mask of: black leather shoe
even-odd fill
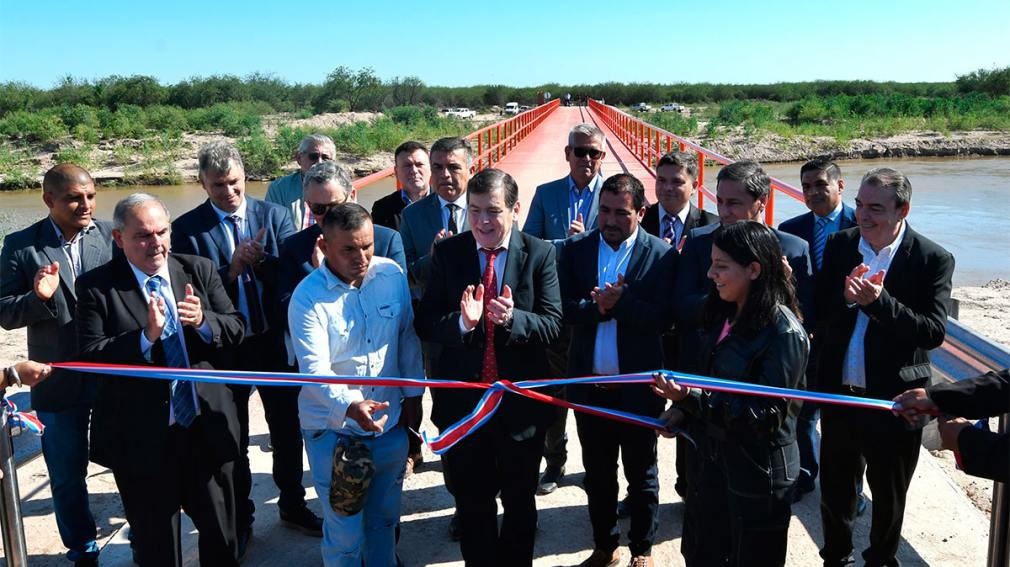
[[[554,492],[558,487],[565,474],[565,470],[564,466],[558,467],[548,466],[540,479],[536,494],[545,495]]]
[[[315,514],[306,506],[292,510],[280,510],[280,522],[282,526],[299,531],[307,535],[317,537],[322,537],[322,530],[323,520]]]
[[[84,559],[77,560],[73,563],[75,567],[99,567],[99,562],[97,558],[86,558]]]
[[[461,541],[461,529],[459,524],[459,520],[458,513],[454,512],[454,513],[450,521],[448,530],[450,539],[453,541]]]
[[[630,498],[630,494],[622,500],[618,502],[617,509],[617,514],[618,518],[622,519],[629,518],[631,514],[629,502]]]

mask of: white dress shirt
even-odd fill
[[[454,214],[457,227],[460,232],[467,230],[467,207],[466,192],[464,191],[455,201],[451,202],[458,207]],[[436,195],[440,205],[440,211],[442,222],[442,229],[448,231],[449,213],[449,209],[445,206],[451,203],[445,199],[440,195]]]
[[[605,241],[600,233],[598,252],[598,276],[597,285],[602,291],[607,283],[616,283],[618,275],[625,275],[638,235],[638,227],[634,232],[614,250]],[[593,373],[601,375],[617,374],[620,372],[617,345],[617,320],[611,320],[598,322],[593,355]]]
[[[672,214],[665,209],[661,203],[657,201],[658,208],[659,228],[660,236],[662,236],[664,227],[663,222],[665,215],[670,214],[680,220],[680,225],[674,227],[674,234],[672,239],[672,243],[675,247],[679,243],[684,233],[684,229],[686,225],[687,216],[690,209],[690,203],[686,203],[678,213]]]
[[[372,376],[424,378],[420,342],[414,330],[411,298],[405,273],[394,261],[374,255],[359,288],[346,283],[333,273],[325,262],[303,280],[293,292],[288,313],[289,325],[300,372],[318,375]],[[367,399],[389,403],[389,407],[377,416],[389,415],[385,431],[391,430],[400,418],[402,398],[422,395],[423,388],[376,387],[352,385],[304,385],[299,396],[299,416],[302,429],[310,430],[332,430],[356,436],[376,436],[371,432],[366,432],[352,419],[347,421],[346,414],[349,404]]]
[[[156,276],[160,276],[164,281],[163,288],[170,297],[174,297],[174,293],[167,263],[157,272],[149,276],[132,264],[128,262],[147,304],[150,299],[147,287],[147,281]],[[140,349],[146,361],[151,362],[153,343],[147,339],[145,332],[140,332]],[[196,330],[199,337],[209,344],[213,338],[213,334],[205,317],[203,321]],[[166,299],[166,317],[178,318],[177,305],[172,301]],[[170,395],[169,399],[170,405],[169,426],[175,423],[174,409]],[[201,411],[194,386],[193,393],[194,407],[198,416]],[[188,361],[188,351],[184,336],[181,336],[181,342]],[[183,334],[183,324],[177,320],[178,333]]]
[[[865,336],[869,321],[868,316],[861,308],[857,315],[855,326],[845,355],[842,372],[842,384],[866,389],[865,343]],[[886,273],[890,266],[897,249],[900,245],[905,233],[906,225],[903,221],[896,237],[891,243],[884,247],[879,252],[875,252],[868,242],[861,237],[857,248],[863,257],[863,263],[869,267],[869,271],[863,277],[868,278],[882,270]]]

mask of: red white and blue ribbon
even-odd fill
[[[83,372],[130,377],[258,386],[294,385],[338,385],[483,389],[484,393],[472,412],[433,438],[422,436],[433,452],[442,454],[490,420],[500,406],[503,396],[509,393],[608,419],[658,430],[674,432],[694,442],[680,430],[669,428],[663,420],[613,409],[574,403],[536,391],[540,388],[552,386],[648,384],[653,382],[653,372],[557,379],[526,380],[513,383],[507,380],[485,383],[438,379],[347,376],[326,376],[310,374],[169,368],[73,362],[52,364],[52,366]],[[891,411],[896,405],[891,401],[774,387],[662,370],[656,371],[684,386],[740,394],[791,399]]]
[[[3,396],[0,405],[11,427],[19,427],[33,432],[38,435],[42,435],[44,431],[45,427],[39,419],[34,414],[19,411],[15,402]]]

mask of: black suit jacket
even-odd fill
[[[153,471],[165,466],[164,459],[168,441],[170,381],[109,376],[99,376],[91,423],[91,460],[116,471],[133,472]],[[163,367],[165,360],[160,338],[152,348],[152,362],[147,362],[140,348],[140,336],[146,326],[147,306],[134,274],[125,258],[120,257],[77,278],[78,326],[83,359],[98,362]],[[168,260],[173,292],[177,300],[182,300],[186,283],[191,283],[202,304],[204,316],[212,332],[212,341],[206,344],[190,326],[183,327],[191,367],[211,368],[219,350],[237,345],[243,339],[244,323],[242,316],[234,309],[212,262],[203,258],[173,253]],[[197,428],[207,454],[215,457],[208,465],[213,468],[238,457],[239,427],[235,405],[230,391],[225,385],[196,383],[200,415],[192,427]]]
[[[296,287],[302,280],[316,269],[312,264],[311,258],[317,239],[322,233],[321,227],[317,224],[297,232],[286,239],[281,245],[279,259],[280,264],[277,279],[277,300],[274,304],[272,325],[280,329],[288,329],[287,312],[291,297]],[[383,226],[374,225],[374,255],[391,259],[401,266],[406,274],[406,262],[402,240],[399,233]]]
[[[928,351],[941,345],[944,341],[954,259],[946,250],[907,227],[903,238],[885,275],[883,292],[876,301],[865,307],[848,307],[843,295],[845,277],[864,260],[858,249],[860,234],[858,227],[834,233],[827,241],[817,294],[818,310],[823,322],[823,329],[817,375],[818,389],[829,392],[841,392],[844,361],[859,310],[865,312],[870,318],[864,341],[867,397],[890,399],[907,389],[925,386],[932,373]]]
[[[974,419],[1000,415],[1010,411],[1010,396],[1008,392],[1009,372],[1005,369],[998,372],[991,371],[986,374],[952,383],[939,384],[927,388],[930,397],[943,413]],[[975,427],[965,427],[958,436],[958,446],[965,472],[972,475],[991,479],[1006,483],[1010,474],[1010,434],[986,431]]]
[[[372,206],[371,215],[374,224],[386,227],[395,231],[399,231],[400,225],[401,214],[406,205],[401,195],[401,190],[397,189],[392,193],[375,201]]]
[[[694,205],[689,203],[689,209],[683,230],[681,235],[688,235],[690,231],[696,228],[719,223],[719,216],[698,208]],[[648,233],[654,236],[661,237],[661,225],[659,217],[659,206],[657,202],[648,207],[641,222],[641,227]]]
[[[217,266],[218,272],[233,304],[238,306],[238,278],[228,283],[228,274],[232,256],[225,231],[230,228],[223,224],[208,200],[175,220],[172,224],[172,251],[178,253],[198,255],[209,259]],[[263,287],[261,302],[266,317],[271,317],[271,307],[276,301],[280,243],[294,233],[289,211],[282,206],[246,196],[246,216],[250,238],[255,236],[263,227],[266,231],[261,243],[264,247],[265,257],[263,263],[255,268],[255,274]]]
[[[639,230],[625,276],[628,286],[607,316],[601,316],[590,293],[598,284],[598,258],[601,235],[599,229],[594,229],[583,238],[566,242],[559,269],[561,282],[565,324],[572,325],[573,333],[568,365],[569,376],[585,376],[593,373],[593,360],[598,323],[613,319],[617,321],[617,349],[620,372],[625,373],[649,371],[663,368],[664,361],[661,337],[673,321],[670,288],[679,255],[661,239]],[[665,401],[651,392],[648,384],[624,385],[613,390],[613,407],[636,413],[655,416],[664,409]],[[586,394],[592,386],[579,386],[567,388],[568,400],[581,403],[588,402]]]
[[[27,328],[28,358],[40,362],[62,362],[76,359],[78,352],[77,329],[75,317],[77,298],[71,269],[49,216],[26,228],[7,235],[0,253],[0,326],[6,329]],[[31,388],[31,400],[33,409],[44,411],[58,411],[91,403],[95,392],[93,377],[61,369],[56,369],[48,379]],[[95,220],[95,228],[81,240],[81,264],[84,272],[105,264],[122,251],[111,242],[112,223]],[[60,286],[49,301],[43,302],[34,294],[34,279],[39,269],[55,261],[59,262]]]
[[[513,292],[514,316],[508,327],[497,327],[494,338],[500,379],[515,381],[548,376],[546,346],[559,337],[562,313],[554,246],[513,229],[500,286],[509,285]],[[468,231],[436,243],[431,264],[430,279],[417,311],[415,326],[421,340],[439,343],[443,348],[434,365],[435,377],[475,382],[479,382],[486,336],[483,329],[483,319],[472,332],[463,335],[459,329],[460,299],[467,285],[478,285],[482,279],[476,242],[472,233]],[[555,414],[554,407],[507,393],[498,412],[509,433],[523,432],[531,426],[547,427]],[[442,430],[473,410],[483,392],[457,389],[433,389],[432,422]]]

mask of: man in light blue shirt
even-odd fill
[[[305,206],[302,193],[303,189],[303,176],[312,166],[322,161],[333,161],[336,152],[334,142],[327,136],[319,134],[312,134],[302,139],[294,157],[299,169],[288,175],[274,180],[270,185],[264,198],[265,201],[284,206],[288,211],[296,231],[304,229],[314,224],[314,218]]]
[[[301,372],[320,375],[406,377],[424,377],[420,342],[414,330],[410,294],[405,273],[394,261],[373,255],[373,225],[367,210],[355,203],[345,203],[332,208],[323,219],[323,239],[320,245],[326,260],[299,284],[292,296],[288,312],[289,328]],[[322,553],[325,566],[397,565],[394,531],[399,519],[401,493],[408,447],[407,432],[401,423],[409,423],[419,410],[422,388],[375,387],[348,385],[303,386],[299,399],[299,414],[315,489],[323,502],[329,501],[335,447],[353,440],[368,446],[375,469],[361,512],[342,516],[325,504]]]

